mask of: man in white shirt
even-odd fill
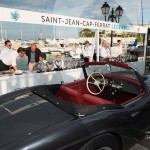
[[[12,51],[11,47],[12,45],[10,41],[8,40],[5,41],[5,46],[4,47],[0,53],[0,61],[4,55],[6,55],[11,51]]]
[[[118,57],[120,54],[120,50],[117,46],[113,46],[113,48],[112,46],[110,50],[111,54],[111,57]]]
[[[85,46],[84,44],[83,48],[82,52],[83,50],[84,61],[87,62],[92,61],[94,52],[94,48],[93,47],[89,45],[89,41],[85,41]]]
[[[102,46],[100,50],[100,56],[102,57],[102,61],[103,60],[111,58],[110,52],[110,48],[109,44],[105,41],[103,41],[102,44]]]
[[[72,58],[76,59],[80,59],[81,58],[81,54],[82,52],[80,47],[79,46],[79,42],[76,42],[73,48],[74,49],[70,51],[70,56],[71,54]]]
[[[4,71],[8,70],[12,67],[15,71],[18,69],[16,62],[16,61],[19,56],[22,57],[24,56],[25,52],[25,50],[21,47],[19,47],[17,51],[17,52],[12,50],[8,53],[6,54],[8,55],[4,55],[1,57],[0,64],[0,71]]]
[[[121,55],[122,55],[122,44],[121,40],[117,40],[117,45],[112,47],[111,46],[110,52],[112,57],[117,57]]]

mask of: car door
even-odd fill
[[[127,104],[127,105],[123,107],[128,111],[129,115],[129,121],[127,127],[128,132],[130,135],[134,140],[145,139],[145,136],[146,138],[148,131],[150,134],[150,94],[146,94],[145,96],[142,96],[133,101],[129,104]]]

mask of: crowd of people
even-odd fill
[[[61,53],[59,53],[57,54],[55,59],[51,62],[46,61],[46,54],[41,52],[42,51],[38,48],[37,47],[35,43],[31,44],[31,46],[25,49],[21,47],[19,47],[17,51],[12,50],[11,48],[12,46],[11,41],[7,40],[6,42],[5,40],[5,45],[0,54],[0,71],[5,71],[11,69],[15,71],[18,70],[17,63],[17,61],[18,57],[22,57],[25,55],[26,55],[28,59],[28,64],[30,72],[31,71],[35,70],[39,72],[42,71],[42,72],[46,71],[55,70],[60,70],[65,69],[65,66],[64,61],[62,58]],[[87,62],[96,61],[97,50],[93,45],[88,42],[90,41],[85,41],[85,43],[81,46],[79,42],[75,42],[73,45],[71,52],[70,50],[70,55],[73,61],[74,60],[79,60],[84,59],[84,62]],[[122,55],[122,45],[121,40],[118,40],[116,46],[110,47],[109,43],[103,39],[102,43],[100,39],[99,44],[99,51],[100,60],[105,60]]]

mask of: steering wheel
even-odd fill
[[[105,80],[104,76],[100,73],[99,72],[95,72],[93,73],[87,78],[86,85],[88,90],[91,94],[96,95],[100,94],[104,89],[105,85]],[[90,85],[93,85],[97,87],[99,91],[100,92],[92,92]],[[95,76],[99,78],[99,80],[96,79]]]

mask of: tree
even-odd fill
[[[138,33],[137,38],[138,43],[142,43],[143,39],[142,41],[142,37],[140,33]]]
[[[94,37],[95,36],[95,32],[87,28],[84,29],[79,32],[79,37]]]

